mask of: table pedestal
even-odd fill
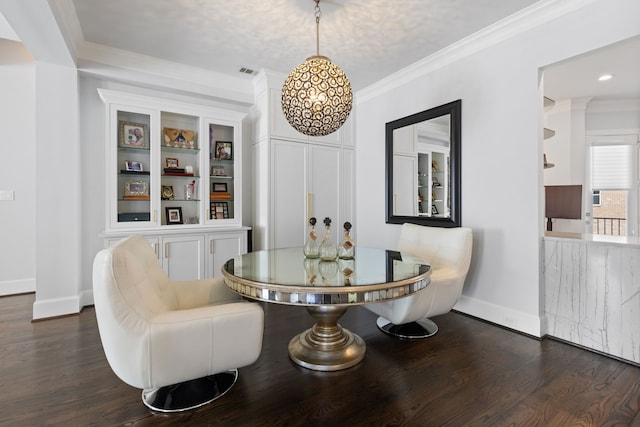
[[[344,369],[354,366],[364,358],[366,346],[362,338],[348,330],[341,327],[336,321],[346,312],[347,307],[337,306],[307,306],[307,310],[317,322],[313,327],[295,336],[290,342],[288,348],[290,358],[297,364],[306,368],[321,371],[335,371]]]

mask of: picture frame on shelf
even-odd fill
[[[226,176],[226,171],[224,167],[225,166],[212,166],[211,169],[211,175],[214,176]]]
[[[228,188],[227,183],[221,183],[215,182],[213,183],[212,184],[212,192],[228,192]]]
[[[210,202],[210,215],[212,220],[219,219],[229,219],[228,202]]]
[[[147,128],[146,124],[123,121],[119,121],[118,134],[119,146],[126,148],[148,148],[149,144]]]
[[[142,162],[129,160],[125,160],[125,169],[126,171],[135,172],[142,172],[143,170],[143,166]]]
[[[169,147],[186,148],[195,148],[195,140],[196,132],[192,130],[188,130],[169,128],[165,127],[163,130],[164,145]]]
[[[177,168],[175,169],[179,168],[179,160],[176,158],[166,158],[165,161],[166,167],[172,169]]]
[[[166,217],[166,221],[167,225],[179,224],[183,224],[182,208],[180,207],[166,207],[165,209]]]
[[[213,151],[214,159],[219,160],[232,160],[233,158],[232,153],[233,155],[233,143],[229,141],[215,141],[215,146],[214,144]]]
[[[431,214],[434,215],[438,215],[439,213],[437,207],[434,205],[432,205],[431,210]]]
[[[172,185],[162,185],[161,195],[161,199],[164,200],[171,200],[175,198],[175,195],[174,190]]]
[[[149,187],[147,182],[143,181],[125,181],[124,184],[124,197],[149,197]]]

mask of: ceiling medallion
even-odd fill
[[[282,88],[282,109],[287,120],[297,131],[310,136],[322,136],[330,134],[339,129],[346,121],[351,111],[353,98],[350,81],[342,69],[331,62],[328,57],[319,55],[319,25],[320,15],[319,0],[314,0],[316,4],[315,12],[316,22],[317,55],[307,58],[304,62],[293,69],[286,79]]]

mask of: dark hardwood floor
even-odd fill
[[[340,323],[363,337],[368,347],[364,362],[350,369],[329,374],[299,368],[287,358],[288,340],[313,322],[304,308],[265,304],[265,334],[262,354],[255,364],[241,369],[238,382],[226,396],[210,405],[187,413],[168,415],[151,413],[140,400],[140,391],[124,384],[110,370],[101,347],[93,308],[87,308],[79,315],[31,323],[33,294],[0,298],[0,383],[0,425],[17,426],[57,425],[74,426],[94,425],[277,426],[360,426],[623,426],[640,425],[640,368],[552,340],[539,341],[457,313],[450,313],[433,319],[439,324],[440,332],[432,338],[415,342],[398,341],[377,331],[374,315],[361,307],[350,308]]]

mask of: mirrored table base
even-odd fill
[[[347,307],[341,306],[307,306],[307,310],[316,321],[313,327],[297,335],[290,341],[288,349],[290,358],[297,364],[306,368],[321,371],[335,371],[349,368],[360,362],[365,357],[366,347],[363,339],[355,333],[341,327],[336,321],[346,312]]]

